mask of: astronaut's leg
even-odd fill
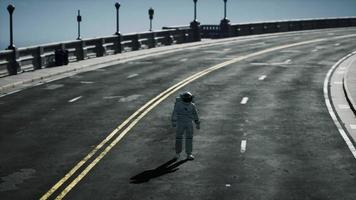
[[[185,148],[187,155],[191,155],[192,154],[193,142],[193,126],[194,125],[190,124],[186,126],[186,133],[185,138],[186,136],[185,144]]]
[[[182,149],[183,136],[184,132],[184,128],[183,126],[178,124],[176,132],[176,141],[175,146],[176,154],[177,154],[181,153]]]

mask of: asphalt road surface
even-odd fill
[[[274,36],[257,36],[245,42],[242,37],[230,42],[208,47],[192,48],[168,54],[146,58],[76,75],[0,98],[0,199],[14,200],[19,199],[101,199],[237,199],[356,199],[356,162],[329,115],[324,99],[323,85],[326,74],[333,64],[347,54],[356,50],[356,28],[284,33]],[[187,161],[183,158],[178,161],[172,160],[174,153],[175,129],[171,128],[170,117],[176,96],[187,89],[196,96],[195,100],[201,119],[201,129],[194,132],[194,161]],[[127,124],[117,127],[136,112]],[[158,95],[148,106],[143,106]],[[181,84],[175,85],[185,79]]]

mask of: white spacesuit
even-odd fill
[[[187,160],[192,160],[195,158],[192,154],[193,126],[193,120],[195,123],[197,129],[200,129],[200,122],[197,110],[195,104],[191,101],[193,101],[193,96],[190,92],[186,92],[177,97],[172,115],[172,126],[177,127],[176,134],[176,142],[175,146],[176,154],[176,158],[178,158],[182,150],[183,135],[185,134],[185,149],[187,156]]]

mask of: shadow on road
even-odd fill
[[[151,179],[156,178],[169,173],[172,173],[178,170],[180,168],[176,168],[179,166],[183,164],[189,160],[185,159],[187,160],[182,160],[178,162],[175,162],[178,160],[176,159],[175,158],[170,160],[156,168],[155,169],[147,170],[136,175],[130,178],[131,182],[129,183],[138,184],[147,182]]]

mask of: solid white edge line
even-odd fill
[[[356,151],[355,147],[338,120],[336,116],[336,114],[333,109],[331,101],[329,97],[329,83],[331,76],[336,68],[343,62],[351,56],[356,54],[356,51],[349,54],[341,59],[336,63],[332,66],[332,67],[328,72],[325,78],[324,83],[323,91],[324,93],[325,102],[329,113],[340,134],[346,143],[347,145],[356,160]]]
[[[80,99],[81,97],[82,99],[82,96],[78,96],[78,97],[72,99],[67,102],[71,103],[74,102]]]

